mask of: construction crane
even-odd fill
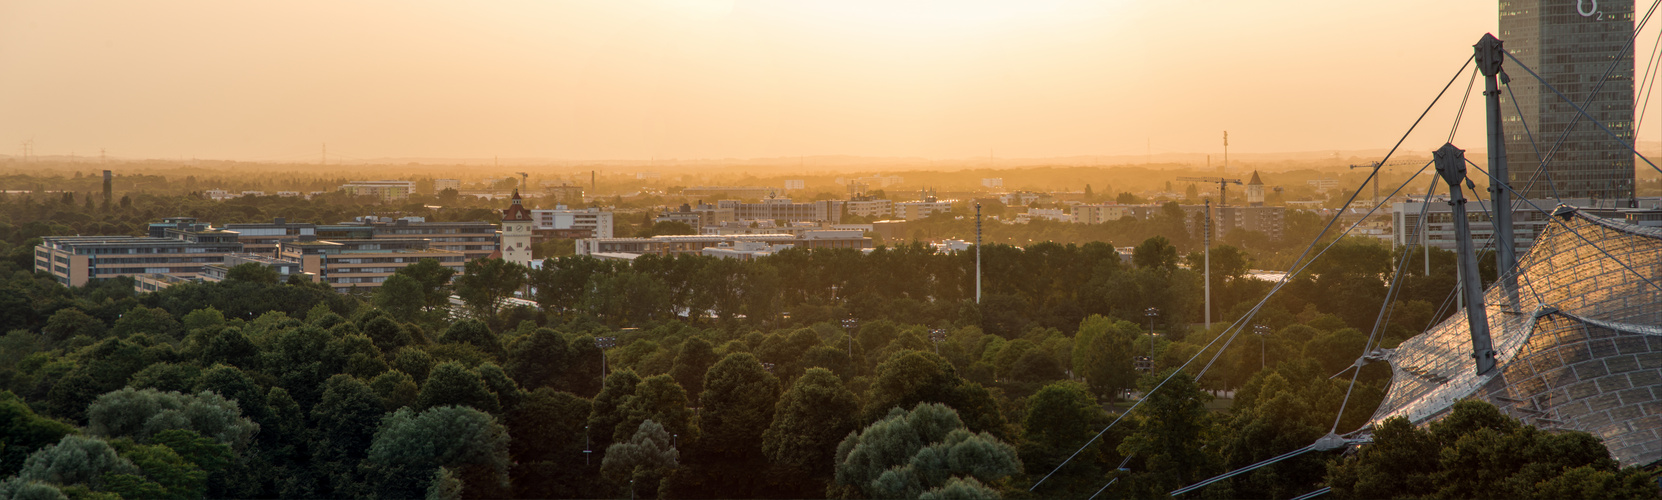
[[[1238,185],[1242,185],[1242,180],[1217,177],[1177,177],[1176,180],[1180,181],[1217,183],[1219,186],[1219,208],[1225,206],[1224,198],[1226,186],[1231,183]]]
[[[1349,165],[1349,169],[1362,168],[1369,168],[1377,170],[1384,167],[1403,165],[1408,163],[1398,163],[1387,165],[1381,165],[1380,162],[1373,162],[1363,165]],[[1382,179],[1377,176],[1373,182],[1373,199],[1375,203],[1381,203],[1379,189]]]
[[[528,182],[528,173],[524,172],[516,172],[522,179],[518,186],[520,192],[524,193],[528,193],[528,187],[526,183]]]

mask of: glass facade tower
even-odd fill
[[[1581,198],[1628,201],[1634,196],[1634,156],[1620,141],[1632,144],[1634,119],[1634,59],[1630,50],[1623,54],[1623,47],[1634,34],[1634,0],[1500,0],[1498,37],[1504,41],[1505,48],[1621,138],[1615,139],[1575,110],[1549,89],[1509,61],[1504,65],[1511,80],[1509,93],[1504,87],[1501,94],[1507,159],[1513,188],[1531,199]],[[1564,140],[1540,174],[1541,159],[1562,136]],[[1608,70],[1604,85],[1592,94]]]

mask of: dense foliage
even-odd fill
[[[1437,253],[1430,276],[1416,269],[1419,257],[1361,241],[1341,241],[1256,314],[1266,333],[1219,337],[1271,287],[1226,264],[1214,274],[1214,326],[1201,325],[1200,279],[1170,239],[1148,238],[1127,262],[1107,243],[986,246],[982,302],[974,302],[973,254],[937,254],[909,244],[872,251],[789,251],[755,261],[646,256],[627,262],[561,256],[535,270],[484,260],[453,277],[432,264],[411,266],[374,293],[341,293],[306,282],[280,283],[250,272],[219,283],[184,284],[141,296],[122,278],[70,289],[28,271],[27,241],[14,239],[0,270],[0,498],[372,498],[819,497],[943,498],[1149,496],[1305,446],[1326,433],[1360,428],[1384,394],[1389,369],[1377,364],[1337,378],[1366,347],[1397,263],[1412,262],[1376,340],[1390,347],[1442,317],[1451,260]],[[1197,496],[1289,498],[1330,484],[1338,496],[1655,496],[1650,472],[1618,468],[1594,437],[1524,427],[1479,404],[1464,403],[1450,418],[1423,431],[1395,421],[1377,429],[1377,443],[1352,456],[1312,453],[1218,483]],[[534,286],[537,307],[501,307],[517,279]],[[1219,249],[1219,263],[1250,261],[1246,252]],[[1154,376],[1135,370],[1137,356],[1151,356]]]

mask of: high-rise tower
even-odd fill
[[[1630,199],[1634,192],[1634,157],[1620,141],[1633,142],[1634,61],[1632,51],[1622,51],[1634,32],[1634,0],[1500,0],[1499,5],[1499,37],[1510,52],[1623,139],[1618,141],[1586,118],[1521,68],[1506,62],[1510,93],[1503,87],[1501,97],[1506,147],[1512,186],[1529,198],[1565,198]],[[1524,189],[1540,167],[1540,156],[1547,153],[1572,122],[1577,122],[1533,186]],[[1593,92],[1608,69],[1610,74],[1594,96]]]
[[[523,207],[519,190],[514,190],[510,207],[502,211],[500,246],[501,258],[508,262],[529,266],[532,260],[532,252],[531,243],[533,219],[531,211]]]

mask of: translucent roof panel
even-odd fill
[[[1466,314],[1462,310],[1434,328],[1403,343],[1389,355],[1393,376],[1388,394],[1372,419],[1376,423],[1398,415],[1420,424],[1444,415],[1455,401],[1474,397],[1483,399],[1531,425],[1549,429],[1586,431],[1600,437],[1624,465],[1643,465],[1662,459],[1662,346],[1662,293],[1655,284],[1662,284],[1662,231],[1572,212],[1562,219],[1572,231],[1555,223],[1547,229],[1527,255],[1520,259],[1516,298],[1497,284],[1486,291],[1483,306],[1489,318],[1492,342],[1497,355],[1497,368],[1482,376],[1476,375]]]

